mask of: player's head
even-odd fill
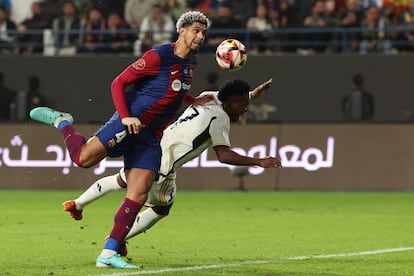
[[[208,27],[209,21],[207,17],[202,13],[198,11],[189,11],[182,14],[176,23],[176,29],[179,35],[179,39],[193,52],[198,52],[205,40],[206,31]]]
[[[231,122],[237,122],[244,113],[247,112],[249,103],[249,97],[250,87],[248,83],[242,80],[236,79],[225,82],[220,88],[218,95],[218,99],[222,102],[224,111],[229,115]]]

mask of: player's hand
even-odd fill
[[[130,134],[138,134],[141,128],[145,127],[138,118],[134,117],[126,117],[121,119],[121,121],[123,125],[127,126],[129,135]]]
[[[263,83],[258,86],[250,92],[250,99],[255,99],[260,97],[265,91],[267,89],[272,85],[273,80],[272,78]]]
[[[282,168],[282,164],[280,159],[276,157],[268,157],[260,159],[259,166],[265,168],[274,168],[274,167],[278,168]]]
[[[194,102],[193,105],[201,105],[210,101],[211,101],[215,100],[214,95],[214,93],[205,93],[196,97]]]

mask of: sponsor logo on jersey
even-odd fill
[[[175,79],[171,84],[171,86],[172,90],[177,92],[181,90],[181,89],[186,90],[190,90],[191,86],[190,84],[182,83],[179,79]]]
[[[132,66],[133,66],[134,69],[139,70],[143,70],[145,68],[146,64],[145,60],[141,58],[139,59],[135,62],[134,62]]]
[[[182,89],[186,90],[190,90],[191,86],[190,84],[182,83]]]

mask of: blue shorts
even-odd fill
[[[106,149],[108,157],[117,157],[124,156],[124,166],[126,169],[131,168],[140,168],[150,170],[158,173],[161,161],[161,151],[160,142],[147,128],[142,128],[138,134],[128,134],[126,126],[122,124],[117,111],[95,134]]]

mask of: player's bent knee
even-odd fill
[[[121,174],[121,172],[117,174],[117,179],[116,179],[119,186],[123,188],[126,188],[127,186],[127,182],[123,179],[125,179],[125,177],[123,178]]]
[[[169,215],[170,210],[172,206],[172,203],[166,206],[157,206],[151,207],[155,213],[157,213],[159,215],[165,216]]]

